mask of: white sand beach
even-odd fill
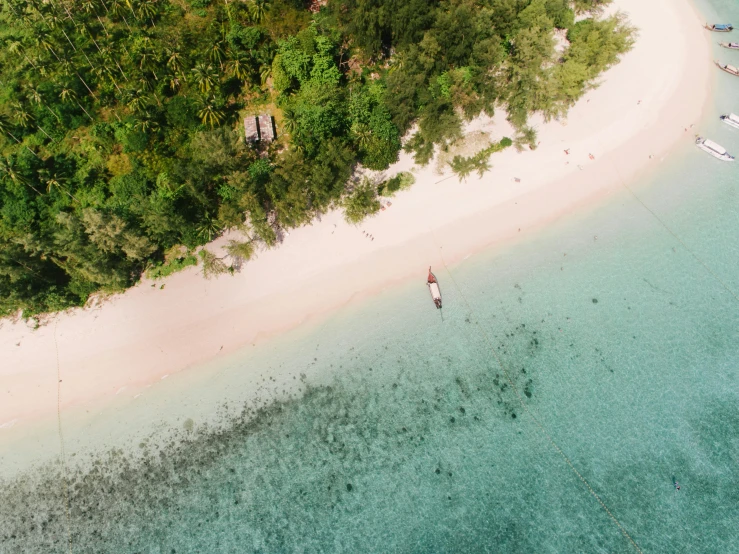
[[[423,288],[428,266],[448,265],[484,248],[523,235],[606,195],[658,164],[668,150],[681,141],[692,141],[707,100],[713,74],[709,38],[690,0],[615,0],[614,7],[625,12],[640,32],[634,49],[606,74],[600,87],[588,93],[571,111],[566,122],[534,122],[540,143],[536,151],[517,152],[511,148],[491,158],[492,170],[479,179],[474,175],[461,184],[451,173],[438,176],[431,165],[415,172],[416,185],[392,198],[392,206],[356,227],[345,223],[341,213],[332,212],[310,226],[291,231],[279,248],[262,252],[235,274],[206,281],[195,267],[155,284],[148,280],[98,306],[62,313],[34,331],[25,321],[3,320],[0,327],[0,436],[27,423],[57,416],[57,388],[60,384],[62,408],[141,394],[145,387],[171,375],[287,330],[401,281],[416,279]],[[502,115],[493,120],[474,123],[498,138],[509,133]],[[405,156],[396,166],[407,169],[411,163]]]

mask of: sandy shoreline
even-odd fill
[[[180,370],[206,362],[341,307],[356,297],[368,295],[411,277],[423,283],[426,267],[454,263],[469,254],[540,227],[586,203],[602,197],[657,163],[679,141],[691,140],[707,100],[712,76],[709,37],[689,0],[615,0],[616,7],[624,11],[640,32],[634,49],[607,74],[601,87],[587,94],[570,113],[567,122],[538,123],[540,147],[534,152],[516,153],[512,148],[491,158],[493,169],[481,179],[473,175],[465,184],[433,174],[433,164],[417,172],[415,187],[394,197],[392,207],[356,228],[345,224],[340,213],[329,213],[319,222],[291,233],[280,248],[262,253],[238,274],[207,281],[193,269],[167,279],[164,289],[147,281],[99,307],[73,311],[34,331],[23,322],[3,321],[0,330],[0,433],[28,422],[57,416],[57,345],[60,367],[62,408],[124,395],[135,397],[148,385]],[[498,119],[481,123],[494,136],[503,136],[507,127]],[[373,242],[363,236],[363,229],[376,237]],[[397,166],[409,166],[405,158]]]

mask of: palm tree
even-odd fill
[[[269,64],[265,64],[260,67],[260,77],[263,87],[271,77],[272,73],[272,66]]]
[[[295,133],[298,129],[297,120],[297,114],[293,109],[289,108],[285,108],[282,113],[282,123],[283,131],[291,135]]]
[[[206,212],[204,219],[197,229],[198,235],[207,242],[211,241],[220,234],[221,228],[220,222],[215,218],[211,217],[209,213]]]
[[[70,61],[65,59],[58,64],[60,71],[63,75],[67,77],[73,74],[74,70],[72,63]]]
[[[38,69],[31,59],[26,55],[25,50],[21,42],[16,40],[17,41],[12,41],[8,43],[7,47],[7,51],[12,54],[16,54],[18,52],[22,50],[22,54],[25,59],[34,69]]]
[[[166,49],[165,51],[167,59],[166,66],[175,73],[182,71],[183,65],[183,59],[181,54],[178,49]]]
[[[46,169],[41,169],[38,173],[39,180],[41,183],[46,185],[46,190],[47,194],[51,194],[51,191],[55,188],[63,192],[74,200],[77,200],[75,196],[71,194],[63,184],[67,179],[56,173],[52,173]]]
[[[81,6],[83,10],[86,14],[96,13],[96,4],[94,0],[84,0],[81,2]]]
[[[474,166],[477,171],[479,177],[481,178],[489,171],[491,167],[488,158],[483,157],[475,160]]]
[[[248,71],[249,69],[247,60],[241,56],[237,56],[231,59],[230,59],[227,65],[227,69],[230,75],[231,75],[237,79],[244,81],[248,75]]]
[[[195,77],[195,80],[199,87],[201,93],[205,94],[210,92],[216,85],[218,81],[218,75],[212,65],[206,65],[200,62],[191,70]]]
[[[174,73],[169,76],[169,85],[170,89],[174,92],[178,91],[182,85],[182,83],[186,81],[184,74]]]
[[[0,171],[15,184],[25,185],[28,186],[40,196],[41,196],[41,192],[32,185],[25,177],[15,170],[14,161],[10,158],[2,157],[0,160]]]
[[[209,47],[208,52],[208,56],[212,62],[216,63],[221,65],[225,57],[225,53],[223,45],[223,42],[219,40],[215,42]]]
[[[33,116],[27,111],[21,102],[17,101],[12,103],[12,106],[14,110],[13,116],[17,124],[22,127],[27,127],[30,121],[33,120]]]
[[[0,132],[4,133],[9,134],[11,129],[11,125],[8,119],[5,115],[1,114],[0,115]]]
[[[133,6],[133,4],[132,0],[125,0],[125,4],[129,9],[129,10],[134,17],[134,19],[137,19],[136,16]]]
[[[133,90],[128,92],[126,105],[135,113],[143,112],[147,105],[148,104],[146,94],[141,90]]]
[[[202,123],[211,127],[214,127],[221,124],[225,120],[225,115],[223,111],[215,105],[214,100],[211,98],[209,102],[203,105],[198,114],[201,119]]]
[[[77,96],[76,92],[72,89],[67,87],[63,87],[59,95],[60,99],[64,102],[68,102],[76,100]]]
[[[400,54],[396,53],[392,55],[389,61],[389,72],[391,73],[395,71],[403,68],[404,64],[404,57]]]
[[[264,19],[269,8],[268,1],[266,0],[250,0],[249,5],[248,3],[250,16],[254,23],[260,24]]]
[[[56,118],[57,122],[61,123],[60,117],[44,102],[40,92],[37,88],[32,85],[29,85],[26,90],[29,99],[36,104],[41,105],[49,111]]]
[[[139,6],[138,10],[139,16],[143,19],[149,18],[153,24],[153,19],[157,12],[156,5],[153,1],[149,0],[144,0]]]
[[[158,64],[157,54],[150,40],[147,36],[144,40],[144,46],[141,50],[141,57],[139,61],[139,69],[143,72],[151,72],[155,79],[158,80],[155,70]]]
[[[141,89],[142,90],[146,91],[150,91],[154,88],[149,80],[145,75],[141,75],[138,80],[138,83]]]
[[[155,132],[159,129],[159,125],[152,115],[152,114],[148,112],[144,112],[142,117],[135,122],[134,128],[141,131],[146,133],[151,132]]]
[[[125,3],[121,0],[112,0],[110,8],[110,12],[113,16],[121,18],[124,22],[129,31],[132,31],[126,19],[124,14],[126,7]]]

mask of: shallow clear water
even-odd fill
[[[739,300],[739,186],[735,168],[701,154],[686,141],[664,164],[665,168],[631,187],[640,200],[624,189],[598,208],[563,221],[540,235],[506,248],[474,256],[456,267],[435,269],[444,292],[443,320],[431,305],[425,285],[413,283],[348,308],[310,328],[301,329],[208,368],[175,378],[136,403],[105,412],[100,418],[67,422],[66,437],[81,458],[86,437],[118,436],[119,450],[72,461],[67,489],[58,462],[6,479],[0,489],[0,552],[112,552],[637,552],[739,552],[739,493],[735,481],[739,447]],[[721,126],[712,111],[700,129],[731,150],[739,151],[739,132]],[[715,112],[737,111],[736,83],[719,77]],[[734,0],[699,4],[708,17],[739,20],[739,7]]]

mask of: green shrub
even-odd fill
[[[182,257],[175,258],[169,261],[149,267],[146,271],[146,276],[151,279],[157,279],[164,278],[172,274],[183,270],[188,267],[197,265],[198,261],[196,256],[189,253]]]
[[[382,206],[377,198],[377,188],[366,178],[349,194],[343,199],[343,205],[345,212],[345,218],[347,222],[354,224],[361,222],[367,216],[377,213]]]

